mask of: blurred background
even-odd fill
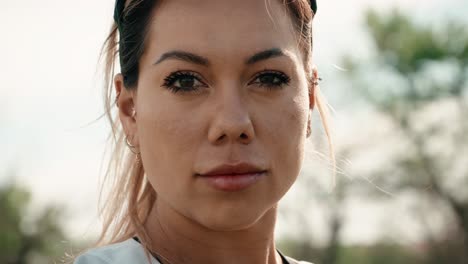
[[[282,201],[277,230],[278,247],[286,254],[318,264],[370,263],[468,263],[468,3],[464,0],[359,0],[349,1],[328,0],[319,2],[319,10],[314,23],[314,60],[322,79],[320,85],[333,110],[333,131],[337,164],[335,189],[331,189],[333,175],[324,134],[317,113],[314,119],[313,137],[307,145],[307,156],[299,180]],[[0,146],[4,151],[0,152],[0,263],[61,263],[66,258],[91,244],[99,232],[100,222],[97,215],[98,183],[103,171],[101,167],[109,128],[105,119],[97,119],[104,113],[101,98],[102,75],[97,65],[100,49],[111,23],[114,1],[27,0],[23,1],[1,1],[0,15],[1,49],[0,78]]]

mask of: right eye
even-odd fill
[[[202,87],[208,87],[201,79],[203,79],[197,74],[193,72],[187,71],[178,71],[172,73],[164,79],[163,87],[165,87],[171,91],[171,92],[176,93],[180,91],[185,92],[193,92],[197,90]]]

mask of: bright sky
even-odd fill
[[[62,203],[72,209],[67,220],[69,231],[75,236],[89,236],[93,233],[87,229],[96,225],[95,215],[97,196],[97,182],[107,129],[106,120],[85,126],[102,113],[100,78],[96,65],[100,48],[112,19],[114,1],[108,0],[94,1],[48,0],[38,1],[28,0],[24,1],[2,1],[0,12],[0,30],[3,34],[0,43],[2,53],[0,97],[0,146],[7,151],[0,152],[0,183],[9,180],[7,172],[15,171],[15,181],[30,188],[33,192],[35,207],[52,202]],[[346,106],[343,94],[347,94],[346,87],[334,87],[337,70],[334,65],[339,63],[339,56],[351,52],[365,57],[369,49],[368,37],[362,29],[362,13],[369,5],[385,11],[396,5],[425,24],[434,20],[458,17],[464,19],[468,11],[466,0],[393,0],[355,0],[351,1],[319,0],[319,11],[315,22],[314,59],[326,82],[325,91],[332,99],[338,111]],[[368,226],[378,225],[379,217],[377,206],[356,201],[355,213],[351,214],[348,227],[344,232],[344,239],[349,242],[365,242],[373,239],[378,232]],[[352,118],[342,118],[338,127],[356,127]]]

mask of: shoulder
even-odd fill
[[[125,263],[144,264],[148,264],[148,261],[144,251],[140,244],[132,239],[129,239],[122,242],[109,245],[88,250],[88,251],[79,256],[75,259],[74,264],[121,264]],[[152,258],[151,264],[158,264],[159,262]]]

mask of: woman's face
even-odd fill
[[[139,145],[144,169],[150,182],[158,194],[158,203],[165,203],[176,212],[206,227],[216,230],[232,230],[245,228],[255,223],[269,210],[273,208],[295,181],[301,166],[308,118],[311,106],[302,56],[297,44],[298,35],[286,10],[279,1],[271,1],[267,11],[264,0],[221,1],[217,0],[189,1],[172,0],[162,2],[157,6],[149,29],[146,49],[139,65],[140,72],[137,90],[134,96],[136,115],[133,125],[126,125],[127,134],[134,135],[133,144]],[[201,175],[221,165],[234,165],[241,163],[249,163],[267,172],[254,177],[226,178],[209,178]]]

